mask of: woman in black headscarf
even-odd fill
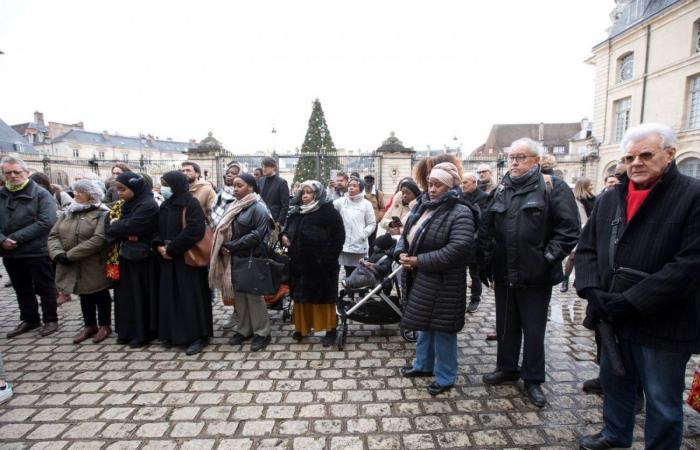
[[[207,278],[207,271],[205,267],[192,267],[185,263],[184,254],[203,238],[206,226],[204,214],[197,200],[190,194],[188,181],[185,175],[178,171],[170,171],[161,177],[161,193],[165,199],[160,208],[157,232],[153,242],[153,247],[159,255],[158,324],[158,335],[160,340],[171,345],[187,345],[186,354],[191,355],[201,352],[213,333],[212,310]]]
[[[330,201],[326,201],[326,193],[322,184],[314,180],[308,180],[301,184],[300,189],[296,196],[295,206],[291,209],[281,239],[283,245],[289,249],[290,265],[290,285],[294,308],[293,316],[295,328],[293,338],[299,341],[311,331],[327,331],[321,341],[324,347],[331,346],[335,340],[337,320],[335,304],[338,296],[339,257],[345,241],[345,232],[343,220]]]
[[[154,279],[153,258],[150,245],[157,227],[158,207],[142,176],[132,172],[124,172],[118,176],[115,182],[118,195],[120,200],[114,204],[106,218],[105,233],[108,243],[118,246],[118,275],[112,276],[115,281],[115,326],[119,343],[128,343],[131,348],[139,348],[154,337],[156,327],[155,302],[155,291],[157,284]]]

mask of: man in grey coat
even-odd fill
[[[0,255],[15,290],[20,312],[20,324],[6,336],[11,338],[40,327],[40,335],[46,336],[56,331],[58,327],[56,296],[53,267],[48,253],[48,235],[56,220],[56,203],[51,194],[28,178],[29,173],[26,163],[19,159],[6,157],[0,163],[7,184],[0,190]],[[36,296],[41,298],[41,317]]]

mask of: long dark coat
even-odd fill
[[[423,331],[437,331],[455,333],[464,328],[466,303],[466,279],[465,272],[468,265],[473,262],[476,246],[476,230],[473,211],[462,201],[460,193],[452,190],[434,202],[428,201],[427,193],[420,197],[409,218],[394,253],[396,260],[402,252],[418,258],[418,266],[411,271],[404,272],[405,288],[407,298],[401,323],[404,328]],[[424,211],[429,208],[434,210],[432,217],[423,223],[409,248],[406,237]]]
[[[289,216],[285,232],[291,243],[289,248],[290,264],[290,282],[291,296],[296,303],[325,304],[335,303],[337,299],[339,268],[338,259],[343,247],[345,239],[345,233],[342,218],[330,201],[320,206],[319,210],[306,214],[294,213]]]
[[[154,255],[150,254],[145,260],[139,261],[128,260],[120,256],[120,280],[114,284],[114,294],[115,328],[119,339],[144,342],[153,338],[157,327],[157,282]],[[139,195],[129,202],[129,208],[122,207],[123,213],[121,219],[110,224],[109,213],[105,217],[105,235],[109,244],[120,242],[121,244],[138,242],[150,245],[157,227],[158,213],[158,206],[151,193],[145,191],[145,185]]]
[[[184,253],[195,245],[204,236],[206,224],[204,214],[197,200],[186,190],[186,178],[182,191],[164,202],[160,207],[158,229],[153,242],[154,249],[165,244],[167,254],[174,259],[167,260],[158,255],[159,266],[158,311],[158,335],[160,339],[166,340],[175,345],[187,345],[201,338],[207,338],[213,335],[212,308],[208,284],[206,268],[191,267],[184,263]],[[182,218],[184,207],[186,224],[183,230]]]
[[[618,205],[621,210],[623,221],[618,232],[619,239],[614,262],[616,267],[626,267],[651,274],[645,280],[624,291],[623,295],[639,311],[638,315],[618,320],[614,324],[617,334],[635,343],[667,351],[699,353],[700,347],[700,181],[681,174],[673,162],[630,221],[626,223],[627,196],[629,179],[624,174],[618,187],[600,195],[582,234],[575,257],[576,279],[575,286],[580,296],[585,288],[596,288],[607,291],[611,288],[612,271],[609,260],[609,254],[612,224]]]

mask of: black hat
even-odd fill
[[[369,174],[364,177],[365,182],[369,182],[371,179],[371,181],[375,181],[375,176],[371,174]]]
[[[255,193],[260,193],[259,188],[257,182],[257,181],[254,176],[247,172],[242,172],[244,173],[240,173],[235,177],[241,179],[247,184],[252,187]]]

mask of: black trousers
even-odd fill
[[[80,294],[80,302],[85,326],[109,326],[111,323],[111,304],[112,300],[108,289],[89,294]],[[96,312],[97,314],[97,321],[96,318]]]
[[[29,323],[40,323],[43,319],[43,323],[57,322],[57,290],[55,285],[54,268],[48,255],[41,257],[17,258],[3,257],[3,262],[15,290],[20,311],[20,320]],[[42,313],[40,318],[39,307],[36,296],[41,299],[41,307]]]
[[[468,272],[471,278],[471,293],[470,298],[479,301],[482,293],[482,285],[479,274],[479,270],[478,265],[474,264],[468,266]]]
[[[545,363],[544,340],[547,321],[547,313],[551,295],[551,287],[521,288],[508,288],[502,283],[495,283],[496,312],[497,350],[497,369],[509,372],[520,372],[520,377],[525,381],[540,383],[545,381]],[[522,340],[524,344],[522,368],[518,368],[521,345]]]

